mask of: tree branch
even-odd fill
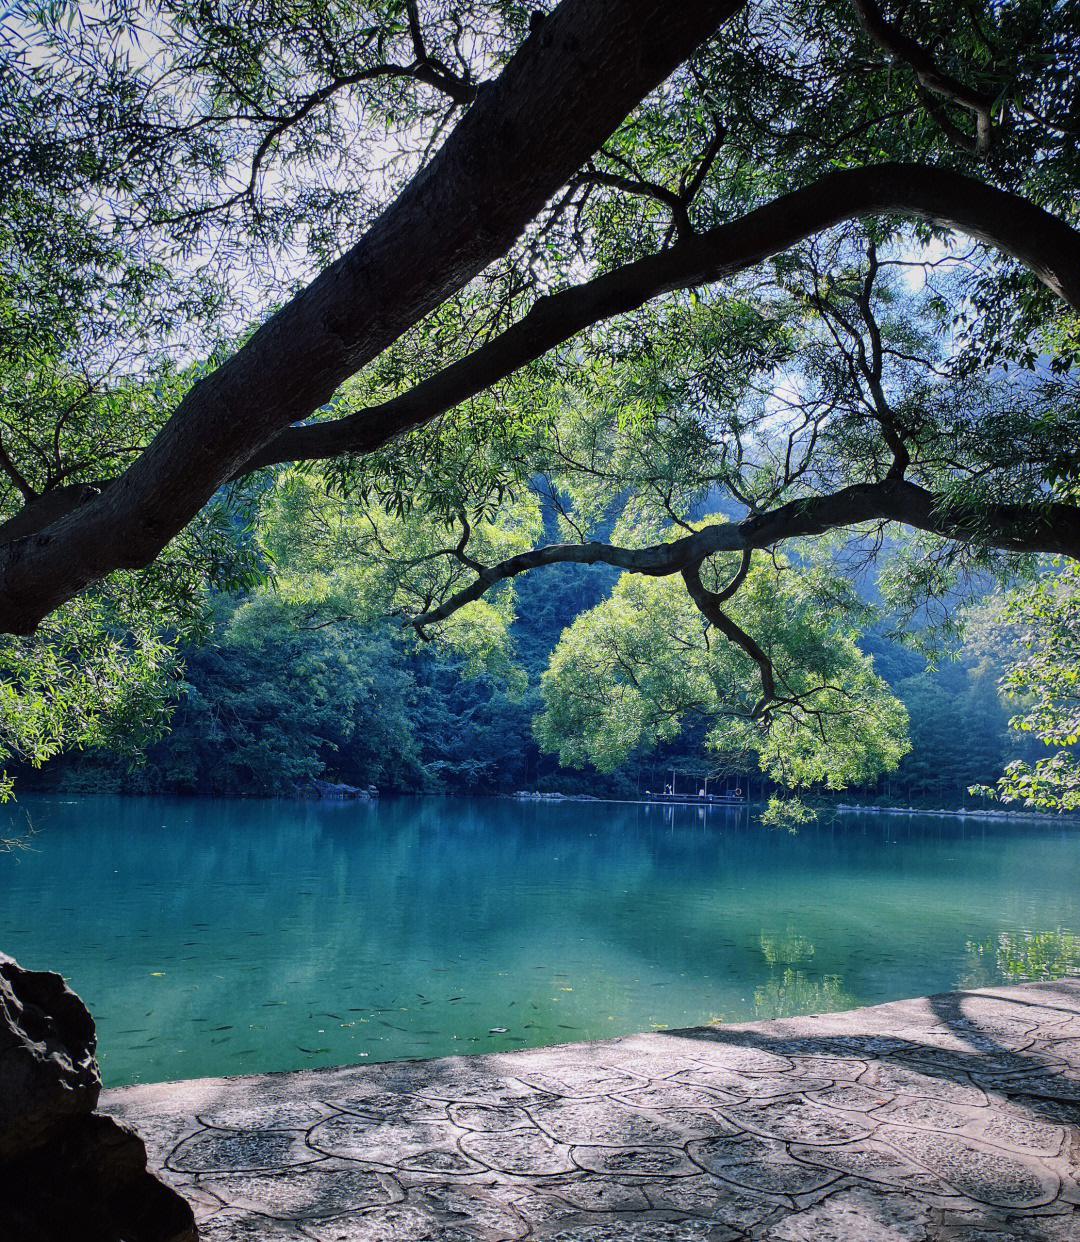
[[[687,237],[693,233],[686,200],[682,196],[663,186],[631,177],[590,168],[575,178],[579,184],[593,184],[624,191],[629,194],[649,198],[667,207],[672,216],[672,223],[679,237]]]
[[[703,616],[731,642],[738,646],[758,667],[762,688],[762,696],[752,713],[753,719],[762,719],[767,714],[769,705],[777,696],[775,674],[772,662],[759,643],[722,610],[721,605],[728,596],[729,587],[719,594],[709,591],[702,582],[699,561],[686,566],[681,572],[689,594]],[[744,558],[744,565],[748,564],[748,558]]]
[[[704,558],[721,552],[742,552],[745,564],[731,584],[715,597],[722,603],[741,585],[751,550],[770,548],[786,540],[822,534],[829,530],[879,520],[896,522],[945,537],[1016,552],[1057,554],[1080,560],[1080,508],[1061,504],[988,506],[967,514],[907,480],[889,478],[877,483],[855,485],[828,495],[794,500],[765,513],[748,517],[739,523],[716,523],[679,539],[635,549],[599,542],[552,544],[523,553],[481,570],[474,581],[438,606],[409,622],[418,631],[440,623],[499,583],[538,568],[557,563],[602,564],[650,576],[669,576],[701,563]]]
[[[1020,197],[952,171],[907,164],[889,164],[831,173],[808,187],[783,196],[741,218],[683,240],[670,249],[623,266],[583,284],[538,300],[521,320],[483,346],[396,398],[337,420],[286,429],[242,465],[236,477],[266,465],[372,451],[402,433],[423,424],[482,391],[593,324],[633,310],[663,293],[722,280],[844,220],[883,213],[904,214],[951,226],[1012,256],[1027,267],[1062,300],[1080,311],[1080,235],[1067,224]],[[309,411],[296,410],[297,419]]]
[[[275,434],[328,401],[339,385],[502,254],[644,96],[663,80],[745,0],[686,0],[674,7],[663,0],[563,0],[473,103],[438,152],[354,246],[264,324],[231,359],[192,388],[145,452],[111,486],[45,531],[0,546],[0,630],[28,634],[49,611],[116,569],[144,567]]]
[[[36,499],[38,494],[32,487],[19,470],[0,439],[0,467],[21,495],[26,503],[30,504]]]
[[[444,65],[425,55],[412,65],[378,64],[335,77],[327,84],[301,99],[291,112],[267,119],[272,121],[259,141],[248,163],[248,176],[242,188],[221,199],[160,216],[157,222],[165,224],[193,221],[225,211],[243,201],[253,199],[264,162],[280,138],[341,91],[382,78],[409,79],[420,82],[447,95],[452,102],[451,107],[467,107],[477,94],[477,86],[454,74]]]
[[[929,51],[902,31],[898,25],[888,20],[874,0],[851,0],[867,35],[880,47],[894,57],[908,64],[915,72],[920,83],[929,91],[964,108],[976,117],[975,150],[983,155],[990,149],[992,133],[991,97],[967,86],[941,69]]]

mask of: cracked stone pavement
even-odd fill
[[[134,1125],[146,1139],[152,1163],[192,1201],[206,1242],[258,1239],[322,1242],[498,1242],[532,1238],[563,1242],[719,1242],[747,1239],[877,1242],[1080,1242],[1080,979],[940,995],[822,1016],[660,1033],[504,1054],[140,1086],[104,1092],[100,1109]]]

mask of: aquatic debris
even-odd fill
[[[489,1034],[504,1034],[508,1032],[509,1028],[503,1027],[497,1027],[489,1029]]]

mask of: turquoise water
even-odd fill
[[[36,830],[32,851],[0,855],[0,946],[29,966],[62,970],[98,1019],[102,1068],[108,1085],[515,1048],[673,1026],[839,1008],[999,981],[1006,976],[1080,969],[1080,833],[1075,828],[973,823],[927,818],[839,818],[789,834],[756,826],[742,810],[599,804],[522,804],[498,800],[400,799],[374,805],[152,799],[24,797],[11,817],[17,828],[27,812]]]

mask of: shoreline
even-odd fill
[[[947,817],[969,820],[1014,820],[1044,824],[1067,824],[1080,827],[1080,815],[1070,815],[1047,812],[980,809],[953,809],[824,802],[815,807],[818,811],[851,814]],[[766,806],[764,801],[708,801],[691,798],[612,798],[581,794],[564,794],[556,792],[517,792],[495,796],[522,803],[539,803],[550,804],[571,803],[656,806],[672,806],[743,811]]]
[[[146,1141],[151,1167],[191,1202],[203,1236],[216,1242],[245,1242],[252,1238],[371,1242],[442,1237],[497,1242],[659,1239],[953,1238],[989,1236],[1065,1242],[1080,1223],[1080,1169],[1073,1156],[1080,1139],[1080,979],[952,992],[823,1015],[653,1033],[532,1050],[137,1086],[103,1091],[99,1110],[135,1127]]]
[[[990,820],[1020,820],[1030,822],[1080,824],[1080,816],[1046,812],[997,810],[973,810],[961,809],[955,810],[839,803],[831,804],[831,809],[841,813],[911,815]]]

